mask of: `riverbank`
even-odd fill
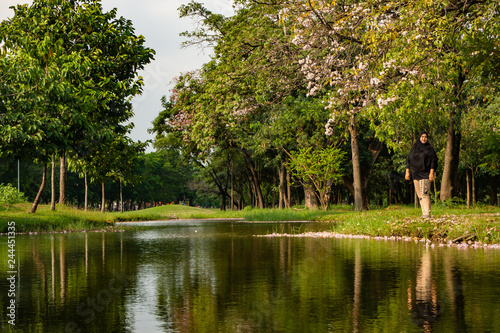
[[[386,237],[403,237],[445,244],[450,242],[455,243],[500,244],[500,207],[484,206],[468,209],[464,206],[449,207],[442,205],[434,205],[431,219],[420,219],[420,209],[404,206],[392,206],[359,213],[354,212],[350,206],[334,206],[328,212],[296,208],[282,210],[272,209],[250,209],[222,212],[216,209],[207,209],[177,205],[170,205],[151,208],[139,211],[104,213],[93,211],[84,211],[64,206],[57,206],[56,211],[51,211],[49,206],[42,204],[36,214],[28,214],[29,204],[19,204],[6,209],[2,207],[0,211],[0,233],[7,233],[7,222],[15,221],[17,233],[69,232],[90,231],[111,231],[119,229],[114,222],[137,221],[152,221],[178,219],[210,219],[239,218],[249,221],[283,222],[288,221],[307,221],[330,222],[331,232],[335,234],[366,236],[375,238]]]

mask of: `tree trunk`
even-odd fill
[[[283,162],[282,164],[278,170],[279,176],[279,200],[278,207],[280,210],[286,207],[286,187],[285,182],[286,172],[285,165]]]
[[[47,172],[47,165],[45,164],[43,164],[43,169],[42,182],[40,186],[39,190],[36,196],[31,208],[30,213],[35,213],[40,202],[42,193],[44,189],[46,184]]]
[[[274,169],[273,171],[273,175],[272,186],[270,190],[272,191],[272,199],[271,208],[274,209],[276,208],[276,192],[274,188],[274,187],[276,180],[276,174]]]
[[[285,207],[287,208],[291,208],[292,204],[291,182],[291,176],[289,168],[286,168],[286,191],[287,189]]]
[[[470,170],[468,169],[466,169],[466,189],[467,197],[466,201],[467,205],[467,208],[470,208],[471,202],[470,185]]]
[[[222,211],[226,211],[226,203],[227,199],[225,191],[222,191],[221,196],[221,209]]]
[[[361,176],[361,169],[360,162],[359,147],[357,135],[357,131],[355,119],[355,115],[352,115],[350,121],[349,130],[351,138],[352,161],[353,167],[353,186],[354,192],[355,210],[359,212],[363,211],[362,181]]]
[[[103,181],[101,184],[102,189],[102,193],[101,208],[101,212],[104,213],[105,211],[105,184]]]
[[[475,207],[476,199],[476,194],[475,177],[475,173],[473,169],[471,170],[472,182],[472,186],[471,190],[472,194],[472,203],[473,207]]]
[[[453,195],[454,186],[456,182],[456,178],[458,173],[459,157],[460,134],[456,134],[456,119],[457,115],[454,111],[450,113],[448,132],[447,137],[446,151],[445,153],[443,174],[441,183],[440,196],[440,201],[445,201],[451,199]]]
[[[59,204],[66,204],[67,182],[67,160],[66,156],[62,156],[60,159],[60,187],[59,200]]]
[[[303,184],[304,193],[305,197],[305,207],[311,209],[315,209],[313,210],[319,209],[319,204],[318,199],[316,195],[314,185],[313,185],[311,180],[305,180]]]
[[[51,174],[51,206],[50,210],[55,211],[55,200],[56,195],[55,190],[55,154],[52,155]]]
[[[123,212],[123,196],[122,185],[122,181],[120,178],[120,184],[119,182],[120,188],[120,207],[119,205],[120,212]]]
[[[368,149],[370,153],[371,159],[370,164],[362,170],[362,181],[361,188],[362,194],[363,210],[369,210],[368,186],[368,182],[376,161],[379,155],[382,150],[383,145],[379,140],[374,137],[372,137],[369,144]]]
[[[493,206],[497,205],[497,196],[498,198],[497,191],[497,186],[498,177],[496,177],[497,179],[492,179],[492,181],[490,183],[490,205]]]
[[[232,160],[231,162],[231,184],[230,203],[230,210],[233,211],[234,209],[234,164]]]
[[[84,211],[87,211],[88,205],[88,185],[87,172],[84,172],[85,191],[84,206]]]
[[[255,188],[254,184],[250,175],[248,175],[248,184],[249,192],[250,204],[252,208],[257,206],[257,200]]]
[[[243,148],[240,148],[240,150],[243,154],[247,163],[247,166],[250,172],[250,177],[255,190],[257,204],[262,210],[264,207],[264,203],[262,193],[260,186],[260,183],[258,178],[254,167],[253,162],[247,150]]]

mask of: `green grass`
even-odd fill
[[[7,230],[7,223],[13,220],[16,224],[16,232],[20,233],[35,232],[79,231],[88,230],[102,230],[112,228],[114,219],[110,213],[102,214],[98,212],[85,212],[72,208],[64,206],[58,206],[56,211],[50,211],[50,206],[46,205],[40,205],[36,213],[32,214],[28,214],[31,204],[17,204],[12,206],[7,209],[4,207],[0,207],[0,233],[5,233]]]
[[[56,211],[51,211],[47,205],[41,205],[35,214],[28,214],[30,204],[17,204],[8,208],[0,206],[0,233],[6,233],[9,220],[16,222],[16,232],[46,232],[115,229],[114,222],[123,221],[145,221],[179,219],[216,219],[239,218],[249,221],[327,221],[332,222],[332,232],[356,235],[411,237],[428,239],[432,241],[447,242],[462,237],[487,244],[500,244],[500,207],[482,206],[470,210],[464,206],[432,205],[432,219],[425,220],[420,218],[420,210],[407,206],[394,206],[376,209],[360,213],[354,212],[351,206],[333,206],[327,212],[300,208],[284,209],[245,209],[241,211],[229,211],[223,212],[217,209],[207,209],[178,205],[169,205],[137,211],[109,213],[102,213],[94,211],[84,211],[58,205]]]
[[[167,205],[163,206],[155,207],[137,211],[129,211],[121,213],[117,212],[112,214],[116,222],[117,221],[153,221],[157,220],[180,219],[212,218],[215,218],[220,210],[216,209],[206,209],[180,205]]]
[[[344,234],[363,235],[378,237],[390,236],[401,237],[411,237],[438,242],[449,242],[461,237],[487,244],[500,244],[500,207],[485,206],[472,209],[468,209],[464,206],[457,206],[452,208],[436,205],[432,210],[432,219],[420,219],[421,210],[408,207],[392,207],[385,209],[380,209],[359,213],[352,212],[326,216],[320,220],[335,222],[331,231]]]

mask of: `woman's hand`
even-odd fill
[[[406,169],[405,178],[405,179],[409,181],[410,179],[410,173],[409,169]]]
[[[435,173],[434,169],[431,169],[430,172],[429,177],[429,181],[432,182],[435,180]]]

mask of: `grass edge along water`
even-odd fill
[[[364,235],[372,237],[411,237],[438,242],[447,242],[456,240],[489,244],[500,244],[500,206],[480,206],[470,209],[458,205],[451,207],[440,205],[433,206],[432,219],[420,219],[420,210],[409,206],[392,206],[360,212],[354,212],[351,206],[332,206],[328,211],[303,209],[303,207],[294,207],[286,210],[249,208],[239,211],[224,211],[180,205],[168,205],[150,208],[138,211],[103,213],[96,211],[85,211],[59,204],[53,212],[48,205],[41,205],[37,214],[29,214],[29,204],[23,203],[0,208],[0,233],[6,233],[8,222],[15,221],[17,233],[42,232],[56,232],[99,231],[116,229],[115,222],[126,221],[147,221],[179,219],[221,219],[238,218],[251,222],[264,221],[268,222],[307,221],[331,222],[331,232],[354,235]]]

